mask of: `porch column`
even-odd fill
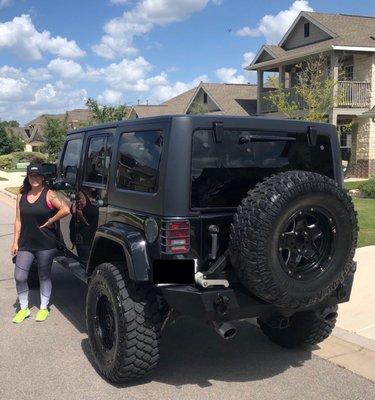
[[[257,114],[260,115],[261,113],[262,94],[263,92],[263,78],[264,72],[261,70],[257,70]]]
[[[338,63],[338,56],[336,52],[332,51],[331,54],[330,66],[331,70],[331,76],[333,80],[335,83],[333,90],[333,100],[334,98],[333,107],[337,107],[338,86],[337,82],[339,78]]]
[[[279,67],[279,87],[284,89],[285,87],[285,66],[281,65]]]
[[[329,114],[329,123],[335,125],[337,128],[337,119],[338,115],[336,110],[333,109]]]

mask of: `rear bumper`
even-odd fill
[[[192,285],[175,285],[159,287],[171,309],[183,315],[201,319],[219,321],[224,321],[237,320],[262,316],[266,317],[276,313],[287,316],[294,314],[297,311],[307,310],[308,308],[288,310],[265,302],[247,293],[240,288],[222,288],[202,289]],[[349,301],[353,280],[353,274],[351,274],[332,294],[321,303],[310,308],[322,308]]]

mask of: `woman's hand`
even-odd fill
[[[13,257],[17,255],[18,251],[18,244],[13,243],[12,247],[11,248],[11,256]]]
[[[53,224],[49,218],[47,221],[47,222],[40,226],[39,228],[52,228]]]

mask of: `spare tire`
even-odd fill
[[[353,269],[353,258],[357,243],[358,230],[356,214],[351,198],[332,180],[325,176],[310,172],[293,171],[273,175],[257,185],[243,200],[238,208],[231,226],[230,243],[230,251],[231,261],[239,279],[246,288],[261,299],[284,308],[298,308],[315,305],[331,294]]]

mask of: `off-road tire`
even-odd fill
[[[86,305],[86,320],[89,339],[96,365],[100,373],[104,375],[109,381],[120,383],[141,378],[152,370],[157,364],[159,357],[161,322],[158,305],[154,288],[150,284],[129,282],[125,277],[121,263],[103,263],[98,266],[93,273],[88,289]],[[111,349],[106,349],[98,335],[97,324],[97,308],[100,298],[108,298],[108,303],[113,311],[113,318],[115,337],[114,343]]]
[[[356,213],[351,199],[344,190],[338,187],[337,183],[325,176],[310,172],[298,171],[275,174],[257,185],[254,189],[249,191],[247,196],[238,208],[231,226],[230,241],[229,247],[232,265],[237,274],[240,281],[248,290],[260,298],[277,306],[291,309],[307,307],[317,304],[332,293],[344,280],[352,270],[354,252],[356,248],[358,232]],[[288,275],[282,267],[280,261],[278,244],[282,225],[291,214],[302,208],[314,207],[323,209],[331,214],[337,228],[334,233],[335,237],[332,247],[333,253],[326,271],[317,279],[299,281]]]
[[[278,322],[277,318],[272,320],[264,321],[260,318],[258,319],[258,323],[263,333],[273,342],[283,347],[292,348],[311,346],[315,345],[323,341],[330,336],[337,320],[337,306],[333,306],[319,311],[305,311],[294,314],[289,320],[289,326],[282,328],[275,326]]]
[[[29,289],[37,289],[40,287],[40,283],[39,279],[37,262],[35,261],[34,261],[31,266],[28,276],[28,285]]]

